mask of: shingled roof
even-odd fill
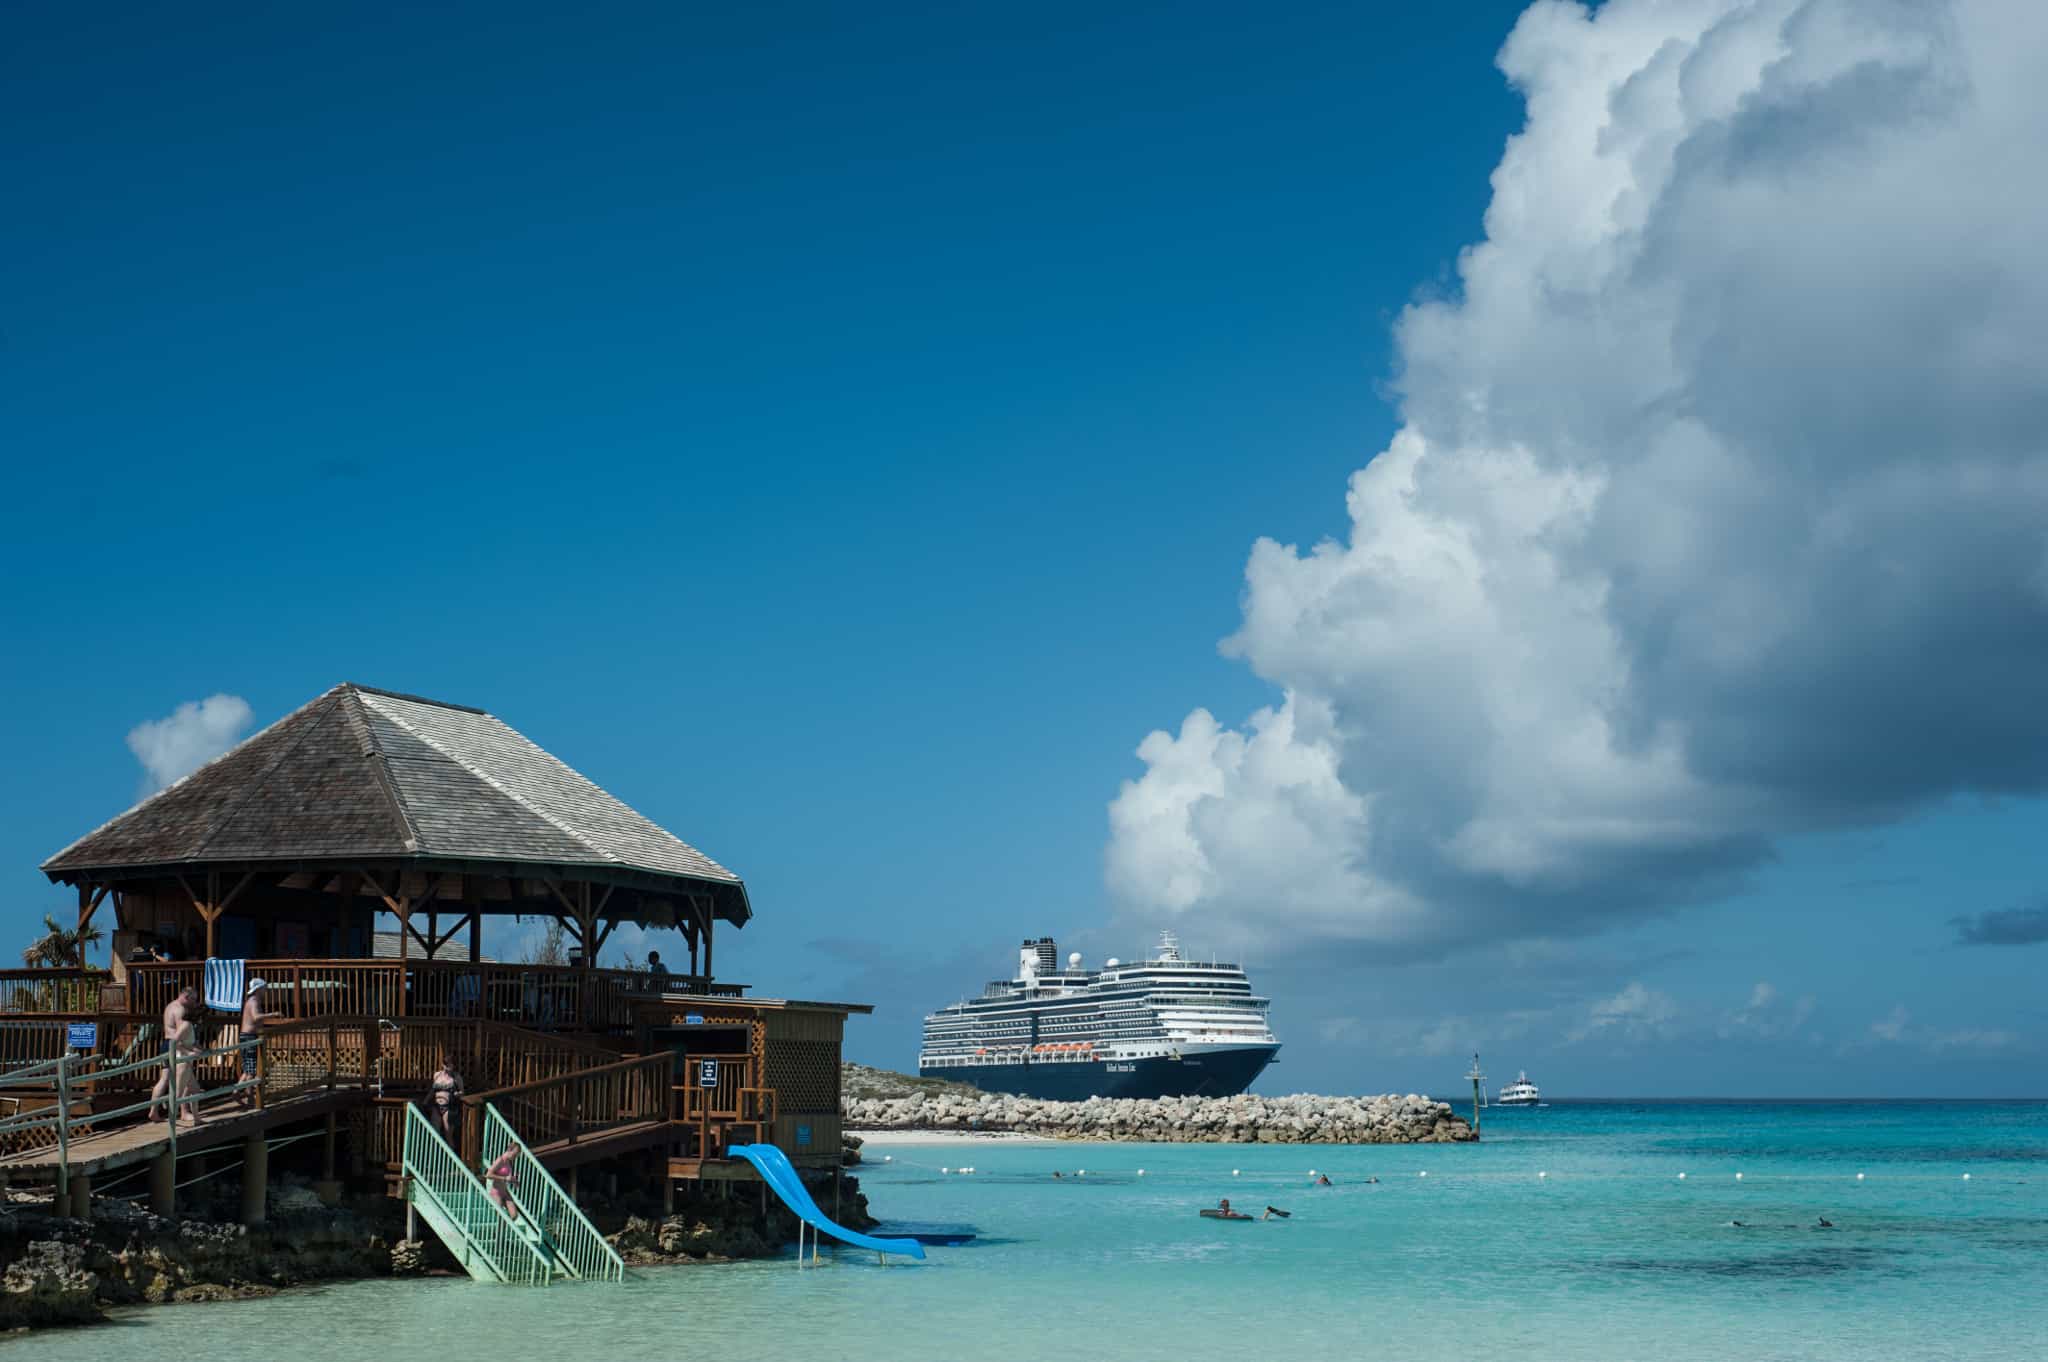
[[[481,710],[342,683],[51,857],[41,868],[52,880],[73,880],[112,872],[229,864],[295,864],[330,861],[515,864],[628,871],[714,890],[724,917],[740,922],[750,915],[743,884],[732,872],[635,811],[495,717]]]

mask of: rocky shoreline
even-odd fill
[[[277,1208],[269,1224],[253,1230],[231,1222],[197,1218],[163,1219],[118,1198],[96,1198],[90,1222],[51,1214],[49,1198],[16,1192],[0,1210],[0,1330],[9,1331],[100,1322],[110,1309],[130,1306],[261,1297],[291,1286],[391,1274],[395,1242],[402,1237],[403,1208],[380,1197],[331,1208],[312,1201]]]
[[[96,1197],[90,1222],[53,1214],[48,1194],[15,1190],[0,1207],[0,1333],[102,1322],[110,1310],[134,1306],[264,1297],[295,1286],[387,1276],[460,1275],[439,1241],[405,1241],[403,1203],[381,1195],[364,1195],[335,1208],[322,1205],[308,1187],[287,1182],[272,1189],[269,1224],[256,1229],[202,1216],[162,1219],[120,1198]],[[699,1183],[665,1215],[656,1200],[587,1198],[585,1209],[631,1267],[678,1266],[774,1256],[796,1238],[796,1220],[776,1199],[754,1196],[752,1184],[723,1189]],[[874,1224],[856,1178],[844,1176],[835,1189],[830,1173],[804,1179],[824,1207],[838,1206],[842,1223],[860,1229]]]
[[[1478,1138],[1448,1103],[1417,1095],[1358,1097],[1299,1095],[1267,1098],[1248,1094],[1225,1098],[1091,1099],[1080,1102],[1048,1101],[950,1086],[941,1091],[919,1090],[896,1096],[850,1096],[841,1103],[848,1127],[874,1137],[889,1131],[1007,1132],[1060,1140],[1180,1143],[1364,1144],[1450,1143]]]

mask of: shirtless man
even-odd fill
[[[158,1105],[171,1095],[174,1070],[180,1081],[180,1096],[189,1091],[189,1065],[178,1063],[177,1040],[187,1022],[188,1014],[199,1006],[200,994],[196,987],[188,986],[166,1006],[162,1015],[163,1041],[168,1058],[165,1071],[152,1089],[148,1117],[152,1120],[159,1119],[157,1115]]]
[[[240,1040],[260,1039],[262,1032],[268,1023],[283,1019],[282,1013],[266,1013],[260,1009],[266,982],[260,977],[249,981],[240,1020]],[[242,1056],[242,1077],[244,1081],[254,1081],[258,1075],[258,1051],[253,1048],[244,1050]],[[253,1090],[245,1088],[237,1094],[238,1103],[245,1108],[253,1105]]]

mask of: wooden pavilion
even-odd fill
[[[392,1167],[406,1104],[420,1093],[444,1051],[470,1076],[467,1104],[493,1100],[527,1130],[535,1152],[564,1168],[621,1157],[665,1159],[670,1178],[735,1175],[722,1150],[738,1138],[774,1141],[801,1167],[836,1167],[839,1155],[839,1063],[844,1019],[867,1006],[757,997],[712,975],[716,927],[742,928],[753,915],[743,880],[482,710],[343,683],[57,853],[41,867],[52,881],[76,887],[81,927],[110,911],[114,967],[105,977],[91,971],[7,971],[0,981],[0,1076],[64,1051],[63,1023],[94,1019],[102,1058],[132,1053],[179,990],[202,984],[207,960],[232,960],[267,983],[265,1009],[287,1018],[265,1037],[266,1072],[302,1087],[323,1068],[327,1091],[354,1075],[362,1099],[351,1112],[358,1163]],[[571,948],[567,962],[510,963],[482,957],[481,919],[504,916],[560,922]],[[599,969],[598,954],[622,923],[678,932],[686,967]],[[378,950],[377,915],[397,921],[397,952]]]
[[[130,948],[152,937],[191,957],[359,959],[370,955],[375,913],[388,912],[399,922],[402,955],[442,956],[442,946],[467,929],[471,960],[478,958],[478,924],[483,916],[553,917],[592,963],[620,922],[678,929],[688,949],[690,974],[709,980],[716,923],[742,927],[752,915],[744,883],[732,872],[636,812],[496,718],[474,709],[345,683],[314,699],[223,755],[62,850],[41,867],[52,880],[77,887],[81,927],[111,898],[115,910],[114,953],[118,973]]]

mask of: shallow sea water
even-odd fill
[[[1002,1358],[1289,1359],[1532,1357],[1578,1362],[2033,1360],[2048,1348],[2048,1103],[1673,1104],[1577,1104],[1489,1113],[1479,1146],[1192,1146],[989,1143],[963,1147],[869,1145],[861,1176],[875,1213],[894,1220],[972,1224],[981,1236],[970,1246],[930,1249],[928,1263],[877,1265],[874,1255],[845,1249],[814,1269],[783,1260],[720,1267],[643,1270],[622,1287],[490,1288],[459,1280],[352,1283],[254,1302],[130,1311],[109,1327],[0,1343],[0,1362],[98,1360],[132,1351],[226,1362],[273,1362],[299,1356],[445,1361],[451,1357],[543,1359],[830,1358],[931,1362]],[[1224,1194],[1246,1209],[1291,1209],[1288,1220],[1218,1224],[1194,1213]],[[1336,1187],[1310,1187],[1309,1169],[1328,1172]]]

